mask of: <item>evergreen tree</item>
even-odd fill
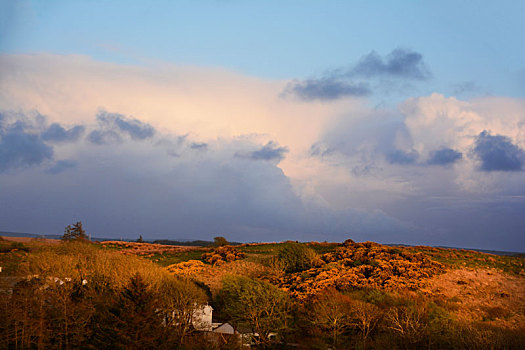
[[[64,233],[62,237],[62,240],[68,241],[69,240],[88,240],[88,237],[85,231],[82,226],[82,222],[78,221],[73,226],[69,225],[65,228]]]
[[[154,292],[150,290],[148,285],[139,274],[135,274],[131,279],[127,287],[122,291],[113,297],[109,305],[103,306],[97,312],[97,329],[92,343],[99,348],[114,349],[156,349],[168,345],[163,343],[166,338],[168,329],[163,323],[162,315],[157,310],[158,301]]]

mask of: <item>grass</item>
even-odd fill
[[[435,261],[442,263],[452,268],[494,268],[513,275],[523,275],[525,272],[525,261],[524,257],[504,256],[494,255],[475,251],[443,248],[421,247],[413,247],[411,248],[406,248],[416,252],[420,252],[428,256]]]
[[[256,245],[249,245],[237,247],[238,250],[247,254],[270,255],[278,255],[280,250],[294,242],[283,242],[281,243],[272,243]],[[312,249],[317,253],[321,255],[330,252],[334,250],[341,245],[338,243],[306,243],[308,247]]]
[[[169,266],[169,265],[187,261],[190,260],[198,260],[203,261],[201,257],[204,252],[201,248],[198,250],[190,250],[182,252],[176,253],[155,254],[150,257],[146,258],[150,260],[161,266]]]

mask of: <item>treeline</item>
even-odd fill
[[[157,244],[169,245],[182,246],[194,246],[205,247],[209,247],[214,245],[214,242],[210,241],[201,240],[187,241],[165,240],[155,240],[150,243]]]
[[[206,247],[210,247],[217,246],[218,245],[216,240],[214,241],[196,240],[190,241],[164,240],[155,240],[150,243],[157,244],[169,245],[182,246],[191,246]],[[237,246],[242,244],[243,243],[235,242],[227,242],[228,246],[229,245]]]
[[[10,290],[4,284],[0,304],[0,347],[7,349],[154,349],[193,348],[197,340],[192,337],[191,317],[196,309],[207,302],[208,297],[204,290],[191,281],[170,275],[163,269],[144,259],[103,250],[90,243],[76,241],[42,249],[30,254],[19,268],[20,281]]]

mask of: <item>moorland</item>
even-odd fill
[[[214,244],[207,246],[182,246],[142,242],[107,241],[95,242],[69,235],[64,240],[6,237],[0,238],[0,348],[74,349],[78,348],[95,349],[229,349],[249,345],[262,348],[336,349],[525,349],[525,261],[523,256],[502,256],[461,249],[451,249],[422,246],[389,246],[371,242],[355,242],[349,239],[342,243],[289,241],[276,243],[229,244],[224,237],[216,237]],[[237,334],[214,334],[195,325],[196,314],[204,305],[213,307],[213,325],[228,324]]]

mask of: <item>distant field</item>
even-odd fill
[[[58,239],[43,238],[25,237],[1,236],[6,241],[25,243],[24,244],[32,243],[51,244],[56,244],[60,243],[60,240]]]

